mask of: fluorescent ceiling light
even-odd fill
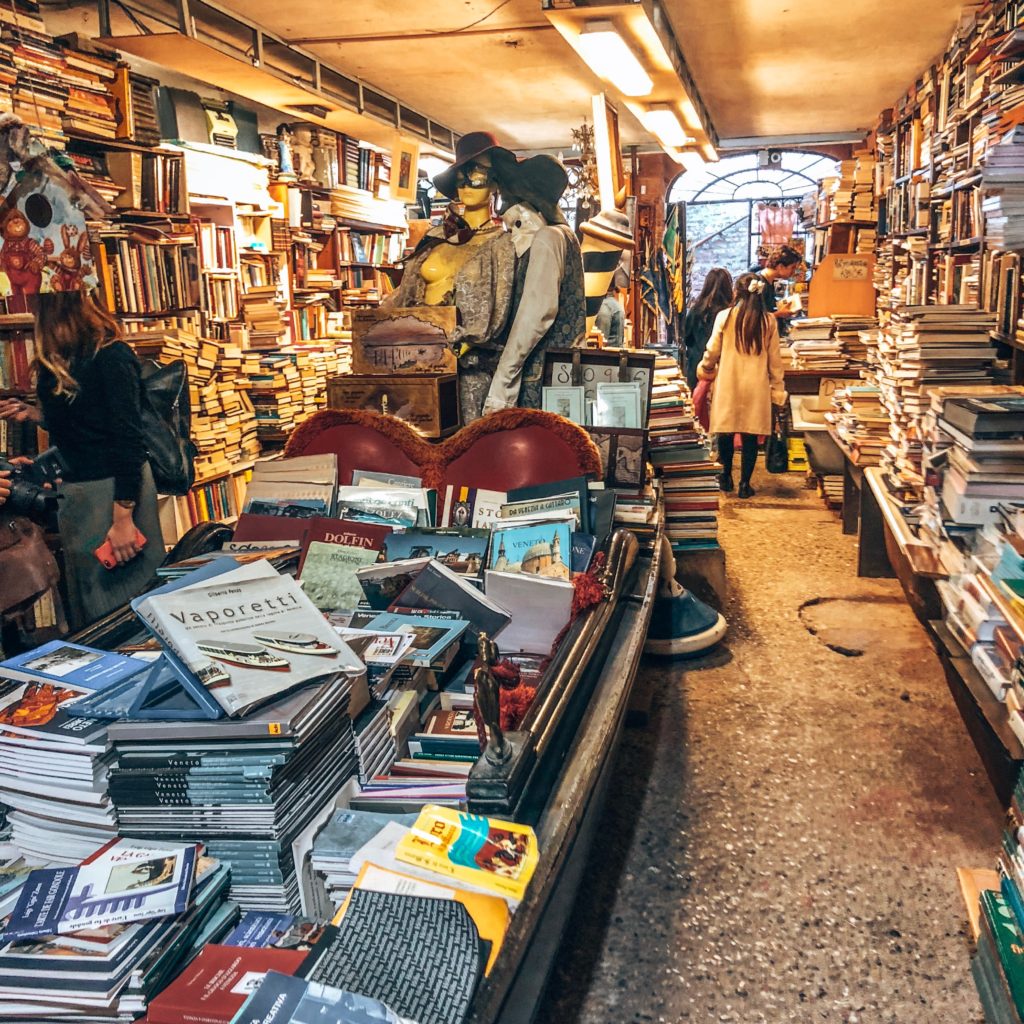
[[[682,125],[676,112],[670,106],[660,106],[647,109],[644,114],[643,121],[648,130],[655,134],[664,146],[668,148],[679,148],[697,141],[690,137]]]
[[[686,150],[679,153],[678,159],[687,171],[695,171],[702,170],[706,167],[706,162],[700,152],[696,150]]]
[[[653,81],[636,56],[611,22],[594,22],[586,25],[578,37],[578,51],[594,73],[611,83],[626,96],[639,97],[649,95],[653,88]]]

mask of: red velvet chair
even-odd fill
[[[427,487],[437,488],[442,497],[448,484],[503,491],[585,475],[602,478],[600,454],[584,429],[556,415],[538,410],[508,409],[479,420],[440,443],[430,443],[403,421],[373,412],[354,410],[323,410],[294,431],[285,450],[285,457],[332,452],[338,456],[339,483],[348,484],[354,469],[419,476]]]

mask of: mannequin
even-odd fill
[[[520,161],[506,151],[493,154],[494,169],[506,206],[506,217],[517,253],[513,310],[509,329],[482,406],[484,414],[515,406],[541,408],[544,353],[549,348],[572,347],[583,338],[585,327],[583,268],[579,245],[557,204],[567,185],[567,173],[558,161],[544,154]]]
[[[451,342],[460,359],[459,388],[463,424],[479,417],[482,400],[476,397],[489,382],[496,368],[502,334],[508,320],[513,294],[515,254],[511,238],[493,214],[497,188],[491,164],[495,153],[504,152],[490,133],[474,132],[462,137],[457,144],[455,165],[435,177],[434,184],[441,193],[453,200],[441,225],[430,229],[407,262],[401,284],[382,304],[389,307],[425,305],[456,305],[459,320]]]
[[[613,276],[619,266],[623,251],[632,251],[635,245],[627,215],[614,210],[602,210],[594,217],[580,225],[582,236],[582,256],[585,273],[587,332],[593,330],[598,312],[611,284]]]

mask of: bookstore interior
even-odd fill
[[[851,0],[839,10],[812,0],[453,0],[288,6],[257,0],[0,0],[0,1022],[558,1024],[701,1021],[1021,1024],[1024,996],[1024,0]]]

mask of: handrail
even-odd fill
[[[695,251],[700,247],[708,243],[739,224],[749,219],[749,214],[745,214],[731,223],[711,234],[695,242],[691,248],[691,251]]]

